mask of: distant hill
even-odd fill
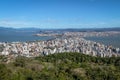
[[[12,32],[16,30],[12,28],[0,27],[0,33]]]
[[[82,32],[93,31],[99,32],[110,31],[120,31],[120,27],[117,27],[113,28],[88,28],[84,29],[86,28],[78,29],[73,28],[63,29],[59,29],[57,30],[66,31],[74,32],[78,31]]]
[[[39,31],[37,32],[42,31],[43,31],[43,32],[47,30],[48,31],[56,31],[54,32],[59,31],[63,32],[67,31],[72,32],[77,32],[75,31],[79,32],[77,31],[82,32],[94,31],[98,32],[111,31],[120,31],[120,27],[110,28],[85,28],[87,29],[83,28],[82,29],[78,28],[77,29],[75,28],[61,29],[47,29],[33,28],[13,28],[7,27],[9,28],[4,27],[0,27],[0,31]]]
[[[13,28],[1,27],[0,28],[1,32],[3,30],[15,30]]]
[[[4,27],[0,27],[0,32],[3,31],[1,32],[8,31],[6,32],[13,31],[39,31],[41,29],[35,28],[9,28],[11,27],[8,28]]]

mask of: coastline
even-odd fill
[[[14,57],[19,55],[29,57],[34,57],[42,55],[47,55],[56,53],[71,52],[75,52],[82,53],[87,55],[96,56],[105,57],[120,56],[120,49],[118,48],[113,47],[111,46],[107,46],[103,44],[96,42],[88,40],[85,39],[80,36],[78,36],[78,33],[74,33],[74,35],[72,32],[71,36],[69,36],[70,34],[69,32],[69,35],[65,35],[61,37],[49,39],[49,40],[34,41],[26,42],[18,42],[4,43],[0,43],[3,47],[3,49],[0,53],[2,55],[10,56],[14,56]]]

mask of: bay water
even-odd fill
[[[108,46],[111,46],[112,44],[113,47],[120,48],[120,35],[113,35],[111,36],[107,36],[95,37],[97,36],[91,37],[85,37],[85,39],[97,42],[104,44]]]

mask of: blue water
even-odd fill
[[[46,40],[53,39],[53,37],[41,37],[35,36],[32,34],[36,34],[37,32],[28,31],[30,32],[26,31],[22,32],[24,31],[0,31],[0,42],[18,42],[16,41],[22,42],[31,41],[42,40]],[[114,47],[119,47],[120,49],[120,35],[115,35],[113,36],[109,36],[105,37],[107,36],[103,37],[85,37],[85,39],[97,42],[102,43],[106,45],[112,45]]]
[[[0,35],[0,42],[17,42],[18,41],[23,42],[30,41],[43,40],[48,40],[53,38],[51,37],[41,37],[35,36],[32,34],[36,34],[36,32],[29,32],[25,31],[27,32],[19,31],[20,32],[16,31],[18,32],[14,31],[6,31],[2,32],[1,30]]]
[[[96,37],[86,37],[85,39],[97,42],[102,43],[106,45],[113,45],[111,46],[120,48],[120,35],[113,35],[115,36],[110,36]]]

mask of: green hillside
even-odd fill
[[[105,57],[107,58],[94,57],[78,53],[57,53],[59,54],[55,54],[46,56],[42,56],[34,58],[28,58],[20,56],[16,58],[16,59],[9,63],[5,63],[4,60],[5,62],[6,57],[2,56],[0,58],[0,80],[120,80],[120,57],[110,57],[112,58]]]

